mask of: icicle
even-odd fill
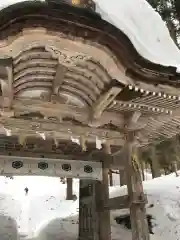
[[[55,137],[54,139],[54,143],[57,148],[59,145],[59,143],[57,139]]]
[[[107,154],[111,154],[111,146],[107,141],[105,145],[106,152]]]
[[[20,145],[24,146],[25,140],[26,140],[26,136],[24,135],[19,135],[19,136],[18,140]]]
[[[75,138],[71,136],[71,140],[72,142],[77,144],[80,145],[80,140],[77,138]]]
[[[46,136],[45,133],[35,132],[44,140],[46,140]]]
[[[96,148],[100,150],[101,148],[102,150],[102,145],[104,142],[105,141],[98,139],[96,136]]]
[[[85,137],[83,136],[81,136],[81,141],[82,151],[86,151],[87,150],[86,141]]]
[[[5,132],[6,136],[12,136],[12,131],[3,127],[3,128]]]

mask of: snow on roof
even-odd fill
[[[97,8],[96,11],[101,14],[102,18],[115,26],[126,34],[129,38],[140,55],[149,60],[155,63],[167,66],[173,66],[177,67],[180,66],[180,51],[176,46],[171,38],[168,30],[165,24],[158,13],[154,11],[152,7],[144,0],[127,0],[123,1],[117,0],[95,0]]]
[[[162,20],[158,13],[154,11],[150,5],[144,0],[126,0],[122,1],[118,0],[93,0],[96,4],[96,12],[100,13],[103,19],[115,26],[126,34],[132,42],[134,46],[141,56],[153,62],[161,65],[168,66],[180,67],[180,52],[174,43],[170,36],[166,24]],[[0,1],[0,7],[1,9],[18,2],[22,2],[24,0],[7,0],[5,1]]]

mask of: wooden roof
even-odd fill
[[[118,29],[101,19],[100,16],[91,11],[56,2],[39,2],[34,1],[16,4],[5,9],[0,12],[0,55],[4,57],[0,58],[0,75],[1,83],[0,114],[1,134],[8,136],[19,136],[19,141],[22,146],[22,139],[41,138],[47,140],[52,139],[59,144],[63,141],[74,144],[72,139],[77,138],[81,146],[95,144],[99,139],[104,144],[110,145],[114,152],[125,143],[124,135],[125,116],[134,112],[139,113],[139,119],[136,124],[129,126],[129,130],[139,130],[136,139],[137,146],[145,146],[164,137],[170,138],[180,132],[180,100],[179,96],[180,76],[173,67],[167,67],[155,64],[141,57],[127,37]],[[67,149],[73,154],[72,145]],[[10,137],[13,146],[14,140]],[[0,136],[1,142],[5,140]]]

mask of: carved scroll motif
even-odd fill
[[[78,63],[83,62],[90,59],[91,57],[92,56],[88,56],[82,53],[74,52],[70,52],[67,50],[60,50],[57,48],[56,48],[53,46],[46,45],[45,47],[46,51],[51,52],[52,56],[56,58],[58,58],[60,64],[61,64],[67,67],[75,67]]]

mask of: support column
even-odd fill
[[[109,185],[112,186],[113,186],[113,174],[111,169],[109,169]]]
[[[73,198],[73,179],[71,178],[67,178],[67,182],[66,195],[66,200],[72,200]]]
[[[149,235],[149,231],[147,222],[146,211],[145,207],[146,201],[145,196],[143,191],[143,187],[141,179],[140,166],[138,159],[134,158],[134,156],[137,156],[135,150],[136,150],[134,146],[134,137],[135,133],[131,131],[131,132],[126,131],[126,157],[125,165],[127,184],[129,198],[130,208],[131,227],[132,229],[132,240],[148,240],[150,239]]]
[[[109,181],[108,177],[109,167],[104,161],[103,164],[103,170],[102,168],[103,174],[103,180],[102,182],[98,182],[96,188],[96,195],[97,205],[97,209],[99,220],[99,240],[111,240],[111,228],[110,219],[109,200]]]
[[[121,169],[120,171],[119,169],[120,184],[120,186],[122,186],[126,185],[126,178],[125,169]]]
[[[96,208],[96,202],[95,195],[96,181],[92,180],[80,180],[79,197],[79,240],[99,240],[98,235],[99,224],[99,220]]]
[[[80,180],[80,186],[79,207],[79,240],[111,240],[111,228],[110,221],[109,198],[109,181],[108,177],[109,167],[104,164],[103,165],[102,173],[103,177],[103,181],[84,180]]]

